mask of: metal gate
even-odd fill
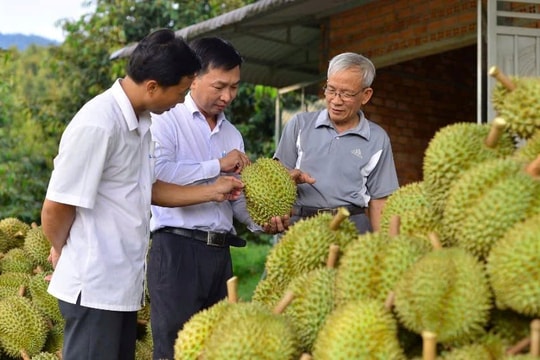
[[[507,75],[530,76],[540,76],[540,0],[487,0],[487,68],[496,65]],[[487,85],[487,120],[491,121],[495,115],[491,101],[492,90],[496,81],[488,76]]]

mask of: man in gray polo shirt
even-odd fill
[[[317,112],[304,112],[295,115],[286,125],[274,156],[289,169],[298,169],[309,174],[317,181],[313,184],[298,184],[298,196],[290,223],[315,215],[321,211],[334,211],[339,207],[346,207],[351,215],[350,219],[355,223],[360,233],[379,230],[381,213],[388,196],[399,188],[392,152],[390,140],[383,128],[367,119],[361,109],[370,99],[373,93],[371,85],[375,76],[375,68],[370,60],[359,54],[347,52],[338,55],[330,60],[324,92],[327,108]]]

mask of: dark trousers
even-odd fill
[[[153,233],[148,262],[147,277],[151,311],[150,315],[154,349],[153,354],[154,359],[174,360],[174,345],[179,331],[188,320],[196,313],[203,309],[210,307],[227,296],[226,281],[232,277],[232,263],[229,248],[209,246],[199,240],[164,232]]]
[[[64,335],[62,355],[63,360],[134,360],[137,326],[137,312],[122,312],[96,309],[80,306],[80,296],[76,305],[59,300],[59,308],[65,320]]]

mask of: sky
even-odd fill
[[[19,33],[27,35],[38,35],[43,37],[61,42],[65,39],[65,35],[60,27],[54,25],[60,19],[67,18],[73,20],[78,20],[81,15],[93,12],[93,8],[83,7],[84,0],[0,0],[0,33],[5,34],[10,34]]]

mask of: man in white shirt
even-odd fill
[[[224,177],[212,185],[186,187],[155,181],[153,145],[150,133],[150,112],[163,113],[182,101],[200,67],[200,63],[195,53],[171,30],[159,30],[144,38],[131,55],[125,78],[117,80],[110,89],[92,99],[81,108],[67,127],[62,137],[42,210],[42,224],[44,232],[52,245],[50,258],[55,269],[49,287],[49,292],[59,299],[60,309],[65,320],[63,354],[64,360],[83,359],[104,360],[135,359],[135,351],[137,311],[143,306],[145,263],[150,234],[149,223],[151,201],[166,206],[181,206],[209,200],[220,201],[237,196],[242,183],[232,177]]]

